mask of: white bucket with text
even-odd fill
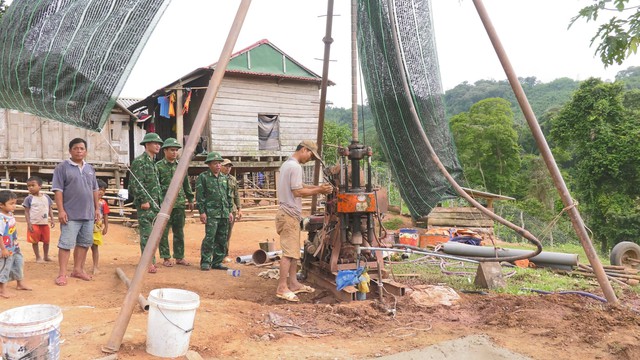
[[[13,308],[0,313],[0,340],[2,344],[2,359],[7,360],[27,359],[38,360],[58,360],[60,356],[60,327],[63,317],[60,307],[46,304],[37,304]]]

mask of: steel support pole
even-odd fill
[[[326,29],[325,36],[323,39],[324,45],[323,68],[321,84],[321,91],[319,109],[318,121],[317,138],[316,142],[318,147],[318,154],[322,157],[322,148],[323,132],[328,82],[328,77],[330,58],[330,49],[333,41],[332,34],[333,10],[334,0],[327,0]],[[316,160],[314,167],[313,181],[314,185],[319,185],[320,170],[321,162]],[[312,216],[316,212],[317,202],[317,195],[313,195],[311,202],[311,212]]]
[[[550,172],[552,178],[570,218],[575,231],[578,236],[596,276],[599,284],[606,298],[609,303],[617,303],[618,300],[599,260],[580,214],[568,190],[550,149],[533,111],[498,36],[496,31],[481,0],[473,0],[475,6],[509,81],[530,128],[539,150]]]
[[[189,162],[194,152],[202,132],[209,119],[210,110],[216,97],[240,31],[252,0],[242,0],[240,4],[230,31],[203,99],[191,131],[189,139],[183,150],[182,158],[186,160],[179,162],[166,194],[159,213],[156,219],[151,233],[134,275],[108,342],[102,349],[103,352],[112,353],[118,351],[130,320],[132,312],[142,287],[142,281],[152,260],[181,186],[189,166]]]

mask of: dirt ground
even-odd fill
[[[524,296],[460,294],[461,300],[453,306],[424,307],[417,304],[408,296],[397,299],[395,318],[389,315],[373,300],[339,304],[325,291],[301,295],[301,303],[287,303],[275,297],[276,280],[267,280],[257,276],[264,268],[235,264],[230,266],[241,271],[241,277],[232,277],[221,271],[202,272],[197,265],[204,226],[194,222],[186,225],[187,258],[194,266],[159,267],[158,273],[145,275],[143,295],[156,288],[179,288],[199,293],[201,302],[197,312],[190,347],[206,359],[277,359],[294,358],[317,359],[359,359],[381,357],[471,335],[483,336],[498,346],[533,359],[640,359],[640,316],[635,309],[640,308],[640,300],[632,294],[621,295],[622,306],[610,307],[590,298],[573,295]],[[36,263],[30,245],[22,241],[26,278],[34,291],[15,291],[15,282],[9,285],[15,297],[0,300],[0,310],[31,304],[54,304],[63,308],[61,359],[95,359],[104,356],[101,349],[108,341],[126,292],[125,286],[116,275],[115,269],[120,266],[131,278],[140,254],[137,234],[134,229],[112,223],[104,244],[101,248],[101,272],[90,282],[70,278],[67,287],[55,286],[57,262]],[[266,239],[278,239],[272,221],[238,222],[233,232],[229,251],[233,257],[250,254]],[[118,355],[118,359],[152,359],[146,352],[147,314],[136,306]],[[19,223],[20,239],[24,239],[25,223]],[[394,299],[387,297],[387,309],[395,304]],[[56,240],[51,255],[57,260]],[[59,233],[57,226],[51,237],[57,240]]]

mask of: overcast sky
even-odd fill
[[[629,59],[621,66],[612,66],[606,69],[594,55],[594,48],[588,47],[596,26],[582,22],[567,30],[570,19],[591,0],[483,0],[488,12],[516,72],[519,77],[535,76],[544,83],[560,77],[583,80],[591,76],[612,80],[617,72],[640,63],[638,55]],[[143,98],[198,67],[217,62],[240,0],[173,0],[167,9],[143,51],[122,93],[123,97]],[[242,49],[262,39],[267,39],[286,53],[318,74],[322,74],[322,59],[324,48],[322,40],[325,32],[327,2],[322,0],[253,0],[234,51]],[[437,48],[444,91],[452,88],[464,81],[472,83],[480,79],[502,80],[506,78],[471,0],[432,0]],[[329,76],[337,85],[329,88],[328,98],[335,106],[350,107],[350,0],[335,0],[334,13],[333,38]]]

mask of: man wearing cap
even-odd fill
[[[130,191],[134,197],[134,202],[137,212],[139,227],[141,253],[143,252],[152,230],[154,220],[160,209],[162,197],[158,175],[154,161],[155,157],[159,152],[163,142],[159,135],[155,133],[146,133],[140,144],[145,147],[145,152],[139,156],[132,162],[131,167]],[[155,266],[155,254],[148,270],[149,273],[156,273],[157,269]]]
[[[227,239],[229,223],[233,206],[232,194],[229,185],[228,178],[225,174],[221,173],[221,164],[223,160],[219,153],[212,152],[207,155],[205,162],[209,168],[198,176],[196,183],[196,200],[201,222],[205,225],[205,236],[202,242],[200,267],[202,271],[207,271],[211,269],[224,270],[229,269],[222,265],[223,260],[227,253],[228,245]]]
[[[171,255],[168,238],[169,228],[170,226],[173,234],[173,254],[176,264],[188,266],[190,263],[184,259],[184,237],[185,215],[186,202],[188,201],[189,209],[193,210],[194,195],[190,186],[188,176],[184,176],[183,184],[179,191],[170,216],[159,245],[160,257],[164,259],[163,265],[167,267],[172,267]],[[174,137],[165,139],[161,149],[163,150],[164,158],[155,164],[158,174],[162,197],[165,197],[178,164],[178,150],[183,147]]]
[[[236,177],[230,174],[231,168],[233,167],[233,163],[228,159],[223,159],[223,162],[221,164],[221,172],[228,177],[229,186],[233,196],[233,207],[230,219],[227,241],[228,245],[230,240],[232,230],[235,222],[241,219],[242,215],[241,209],[241,205],[238,187],[238,182]],[[228,255],[229,244],[227,248],[227,252],[223,262],[232,262],[232,259]]]
[[[293,154],[280,168],[279,179],[277,193],[279,204],[279,209],[276,215],[276,229],[280,237],[280,246],[283,252],[280,264],[280,276],[276,293],[276,297],[293,302],[300,301],[296,294],[303,293],[311,293],[315,291],[312,287],[301,284],[297,279],[297,262],[300,257],[300,222],[302,218],[302,197],[310,196],[318,194],[330,194],[333,189],[329,183],[317,186],[303,184],[303,171],[301,165],[313,160],[320,160],[315,142],[308,140],[300,142]]]

